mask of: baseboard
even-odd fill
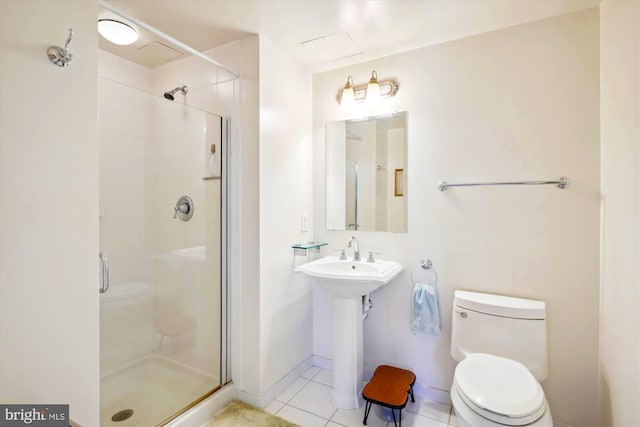
[[[440,402],[446,404],[451,405],[450,391],[441,389],[435,388],[424,383],[417,382],[414,386],[414,395],[417,396],[426,398],[432,401]]]
[[[234,392],[234,399],[239,400],[254,406],[263,408],[260,405],[261,401],[260,397],[254,395],[244,391],[236,389]]]
[[[554,421],[553,425],[555,426],[553,427],[574,427],[571,425],[559,422]]]
[[[314,356],[310,356],[279,381],[265,393],[261,396],[256,396],[241,390],[235,390],[235,398],[260,408],[263,408],[270,404],[274,399],[284,391],[292,384],[303,374],[313,366],[314,366],[313,359]]]
[[[312,357],[313,361],[312,365],[315,366],[319,367],[323,369],[332,370],[333,366],[333,364],[332,359],[327,358],[322,356],[314,355]]]
[[[234,399],[234,390],[235,388],[233,384],[227,384],[208,398],[175,419],[165,425],[164,427],[200,427],[211,419]]]

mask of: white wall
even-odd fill
[[[408,166],[406,173],[408,200],[408,234],[357,232],[362,250],[382,252],[381,257],[400,261],[407,269],[397,280],[373,294],[374,308],[365,323],[364,342],[365,372],[384,362],[416,371],[419,391],[431,396],[447,396],[435,389],[449,390],[455,364],[449,354],[451,305],[454,290],[461,289],[539,299],[547,303],[550,373],[543,385],[555,420],[581,427],[598,426],[598,285],[600,184],[598,10],[591,9],[395,55],[314,76],[314,210],[316,239],[330,242],[326,253],[344,246],[351,232],[327,232],[325,226],[325,122],[350,118],[338,110],[334,96],[348,74],[363,82],[375,68],[380,78],[396,78],[401,88],[394,98],[384,101],[380,112],[407,110]],[[420,257],[431,257],[438,272],[443,326],[441,338],[411,335],[409,320],[411,285],[408,273],[417,267]],[[482,181],[553,179],[567,175],[573,184],[564,192],[553,187],[496,187],[451,189],[442,194],[437,188],[438,181]],[[331,357],[330,325],[314,324],[314,354]],[[314,318],[330,318],[329,299],[317,291]]]
[[[97,110],[97,35],[95,25],[97,10],[96,2],[58,1],[7,1],[0,2],[0,258],[0,400],[4,403],[70,403],[70,418],[86,426],[99,425],[98,236],[98,173]],[[74,55],[73,63],[65,69],[54,66],[45,55],[49,45],[64,45],[70,27],[74,27],[75,33],[70,49]]]
[[[266,393],[312,354],[312,303],[310,286],[304,277],[293,273],[293,269],[308,259],[293,255],[292,244],[313,240],[312,190],[311,75],[281,51],[268,39],[260,36],[260,150],[259,154],[260,188],[260,232],[259,236],[260,258],[260,277],[254,279],[259,284],[260,294],[260,382],[260,394]],[[301,233],[301,214],[308,217],[309,232]]]
[[[637,1],[603,1],[600,6],[601,52],[601,160],[602,213],[600,353],[602,416],[600,426],[640,426],[640,315],[640,296],[638,260],[640,254],[639,239],[640,115],[640,5]]]
[[[241,75],[240,103],[234,105],[231,109],[229,184],[229,278],[231,297],[231,328],[230,332],[232,365],[232,377],[237,389],[252,395],[259,395],[260,365],[260,331],[259,327],[261,306],[259,280],[260,249],[257,239],[259,235],[259,64],[259,39],[257,36],[237,42],[237,62]]]

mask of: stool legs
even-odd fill
[[[393,417],[395,427],[401,427],[401,409],[398,409],[399,414],[398,423],[396,420],[395,414],[395,410],[393,409],[391,409]]]
[[[367,420],[372,406],[372,402],[365,401],[365,409],[364,414],[363,425],[367,425]],[[398,421],[396,421],[395,410],[391,409],[395,426],[397,427],[401,427],[401,409],[398,409],[399,416],[398,417]]]
[[[366,424],[372,404],[371,402],[366,401],[365,404],[365,410],[363,424],[366,425]]]

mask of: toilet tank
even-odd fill
[[[528,368],[536,379],[540,381],[546,379],[548,370],[547,349],[546,313],[545,303],[541,301],[463,291],[455,291],[452,314],[451,356],[459,362],[471,353],[485,353],[508,358],[518,361]]]

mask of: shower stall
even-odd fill
[[[213,394],[231,380],[229,365],[227,262],[227,192],[229,119],[206,109],[226,109],[216,96],[223,86],[236,88],[238,73],[141,21],[99,1],[101,7],[98,18],[124,20],[141,33],[141,45],[113,46],[101,38],[98,86],[100,260],[102,264],[100,295],[100,426],[152,426],[165,424]],[[155,43],[184,56],[165,68],[166,57],[139,53]]]
[[[226,303],[226,180],[227,120],[217,115],[167,100],[161,94],[153,94],[101,77],[99,83],[100,205],[100,248],[103,259],[104,279],[100,290],[101,332],[101,426],[120,425],[120,421],[129,420],[128,425],[150,426],[162,424],[214,392],[230,380],[227,368]]]

